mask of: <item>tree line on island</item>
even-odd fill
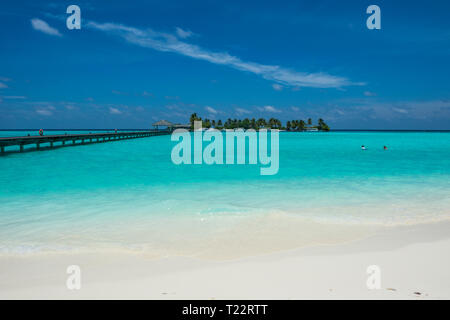
[[[256,118],[234,119],[228,118],[226,121],[222,122],[222,120],[212,120],[207,118],[203,119],[193,112],[190,117],[191,130],[194,128],[194,121],[202,121],[202,128],[214,128],[219,130],[226,129],[234,129],[241,128],[246,130],[251,129],[259,130],[260,129],[274,129],[290,131],[303,131],[312,129],[316,129],[320,131],[329,131],[330,129],[323,119],[318,119],[317,125],[313,125],[312,119],[310,117],[306,122],[303,120],[293,120],[287,121],[285,126],[283,126],[281,120],[274,118],[267,120],[263,118],[255,119]]]

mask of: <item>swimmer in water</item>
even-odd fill
[[[386,150],[388,149],[387,146],[384,146],[383,149]]]
[[[363,144],[361,147],[361,150],[366,150],[366,148]]]

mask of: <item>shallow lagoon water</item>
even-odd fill
[[[176,142],[170,141],[170,135],[61,148],[36,152],[13,153],[0,157],[0,250],[4,253],[24,253],[51,250],[68,250],[113,248],[154,251],[170,253],[187,250],[179,244],[212,242],[228,234],[240,237],[245,242],[245,230],[242,225],[251,225],[253,234],[263,237],[268,231],[267,221],[287,221],[291,219],[323,224],[387,226],[445,220],[450,216],[450,132],[332,132],[328,133],[280,133],[279,173],[272,176],[260,176],[260,165],[174,165],[171,160],[171,151]],[[0,136],[20,135],[20,132],[0,132]],[[362,151],[360,145],[368,146],[368,150]],[[284,231],[280,229],[278,234],[281,239]],[[232,232],[239,229],[242,233],[237,235]]]

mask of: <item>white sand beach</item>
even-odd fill
[[[0,299],[208,299],[421,299],[450,299],[450,293],[450,222],[437,223],[388,228],[374,235],[344,244],[312,246],[232,259],[214,259],[183,257],[152,258],[138,253],[38,254],[0,257]],[[66,268],[70,265],[79,265],[81,269],[81,290],[68,290],[66,286]],[[381,289],[368,290],[366,283],[369,276],[366,272],[369,265],[378,265],[381,271]]]

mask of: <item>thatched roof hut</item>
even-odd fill
[[[154,123],[153,124],[154,128],[155,126],[157,130],[159,126],[163,127],[171,128],[175,125],[174,124],[166,120],[161,120],[159,121],[158,121]]]

